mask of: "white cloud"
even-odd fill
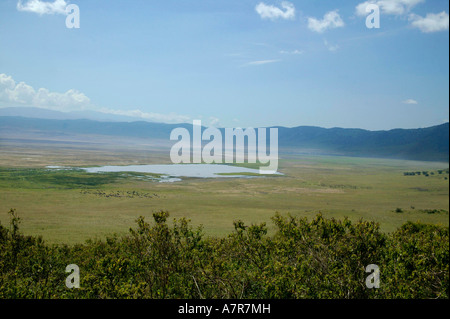
[[[0,103],[13,106],[31,106],[44,108],[61,111],[70,111],[84,109],[90,105],[90,99],[85,95],[77,90],[71,89],[64,93],[51,92],[47,89],[43,88],[36,90],[31,86],[23,82],[16,83],[12,77],[5,74],[0,74]]]
[[[276,59],[273,60],[262,60],[249,62],[244,65],[247,66],[257,66],[267,64],[279,62],[282,60]]]
[[[87,110],[95,111],[103,113],[110,114],[134,117],[156,122],[175,123],[189,122],[191,119],[189,116],[181,115],[175,113],[163,114],[159,113],[145,112],[138,109],[132,110],[117,110],[106,108],[99,108],[92,104],[89,98],[84,94],[76,90],[71,89],[64,93],[52,92],[45,88],[34,89],[33,87],[23,82],[18,83],[10,76],[0,73],[0,107],[19,107],[28,106],[64,112]]]
[[[342,27],[345,25],[344,22],[338,13],[338,10],[334,10],[329,12],[325,14],[322,20],[310,17],[308,19],[308,28],[313,31],[320,33],[323,33],[325,30],[330,29]]]
[[[361,3],[356,6],[355,11],[356,15],[359,16],[365,16],[369,13],[366,12],[366,8],[368,4],[372,4],[376,2],[374,2],[367,1],[362,3]]]
[[[293,4],[289,2],[285,1],[281,3],[281,9],[272,5],[268,5],[262,2],[258,4],[255,8],[256,12],[259,14],[262,19],[268,19],[273,20],[281,18],[286,20],[295,18],[295,8]]]
[[[408,99],[401,102],[404,104],[418,104],[418,102],[416,100],[412,99]]]
[[[283,54],[299,55],[304,53],[304,51],[299,50],[295,49],[297,50],[289,51],[285,51],[283,50],[278,53]]]
[[[367,16],[366,8],[368,4],[374,4],[378,5],[382,13],[392,15],[403,15],[408,13],[412,8],[421,3],[425,2],[425,0],[376,0],[376,1],[372,0],[370,1],[366,1],[357,5],[356,8],[356,14],[359,16]]]
[[[56,0],[53,2],[49,2],[38,0],[29,0],[24,4],[22,0],[19,0],[17,4],[17,10],[36,13],[40,15],[47,14],[61,14],[66,15],[66,8],[69,3],[64,0]]]
[[[220,120],[217,118],[213,116],[209,117],[209,127],[216,127],[220,126]]]
[[[13,89],[15,86],[16,85],[14,80],[13,80],[11,76],[7,76],[6,74],[0,74],[0,95],[2,91],[2,90],[9,89]]]
[[[444,11],[437,14],[429,13],[424,17],[415,14],[411,14],[409,17],[412,26],[417,28],[421,30],[422,32],[427,33],[449,30],[449,15]]]
[[[324,39],[324,44],[329,51],[334,52],[338,50],[339,48],[339,46],[337,44],[333,45],[327,42],[329,41],[325,40]]]
[[[428,13],[425,17],[420,16],[414,13],[410,13],[411,9],[421,3],[425,2],[425,0],[370,0],[359,4],[356,7],[356,14],[359,16],[365,16],[368,14],[365,10],[368,4],[375,4],[379,6],[383,14],[402,16],[409,14],[408,19],[411,23],[411,26],[420,29],[422,32],[427,33],[449,30],[449,15],[445,11],[436,14],[432,13]]]
[[[138,109],[132,110],[117,110],[106,108],[102,108],[97,111],[103,113],[110,114],[140,118],[151,121],[155,122],[174,123],[178,123],[189,122],[191,121],[191,117],[174,113],[165,114],[150,112],[144,112]]]

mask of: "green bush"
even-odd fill
[[[278,231],[270,237],[265,224],[247,226],[240,220],[234,222],[235,231],[224,238],[205,237],[201,228],[193,229],[187,219],[175,220],[170,228],[167,223],[169,213],[163,211],[153,214],[153,223],[147,223],[142,216],[137,219],[137,227],[124,236],[112,236],[103,241],[96,240],[73,246],[61,245],[47,245],[40,237],[24,236],[19,231],[20,220],[15,211],[10,210],[11,221],[9,229],[0,225],[0,298],[228,298],[234,299],[249,298],[357,298],[449,298],[449,228],[416,223],[407,223],[392,234],[383,234],[375,222],[326,219],[320,213],[312,220],[276,214],[272,219]],[[77,264],[80,269],[80,289],[70,289],[65,286],[67,274],[64,269],[70,264]],[[380,272],[380,288],[368,289],[364,283],[368,274],[364,269],[371,264],[379,265]]]

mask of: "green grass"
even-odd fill
[[[152,213],[161,210],[169,210],[173,218],[188,217],[194,225],[203,224],[206,235],[223,236],[233,231],[233,221],[240,219],[248,224],[266,222],[271,232],[273,228],[270,219],[276,212],[298,216],[314,217],[319,211],[326,217],[372,220],[380,223],[382,231],[391,232],[407,221],[417,221],[448,226],[449,192],[448,173],[425,176],[403,176],[406,171],[435,171],[448,168],[448,163],[437,163],[359,158],[320,156],[284,156],[280,163],[279,171],[285,176],[260,178],[187,179],[177,183],[159,183],[155,181],[139,179],[142,173],[122,173],[92,174],[77,170],[52,171],[41,168],[15,168],[4,165],[0,170],[0,222],[6,226],[9,221],[7,214],[10,208],[16,208],[23,221],[22,229],[26,234],[41,235],[51,243],[79,243],[93,237],[103,238],[108,234],[126,232],[135,225],[135,219],[141,215],[151,218]],[[150,196],[97,196],[97,190],[106,194],[126,194],[134,192]],[[94,164],[102,164],[102,154],[96,153]],[[395,213],[396,208],[402,209],[403,213]],[[67,160],[66,165],[75,166]],[[73,162],[78,163],[78,159],[74,157]],[[112,155],[105,153],[105,158]]]
[[[242,176],[261,177],[279,177],[284,175],[270,174],[263,174],[248,172],[244,172],[236,173],[230,172],[232,173],[218,173],[215,175],[230,176]]]
[[[89,173],[81,169],[47,169],[37,168],[33,169],[19,168],[0,168],[0,179],[2,182],[0,188],[42,189],[55,188],[62,189],[96,188],[108,184],[112,184],[124,179],[136,178],[138,179],[143,177],[150,178],[158,178],[162,175],[149,173],[123,172],[93,173]]]

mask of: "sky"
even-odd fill
[[[201,120],[202,124],[223,127],[312,126],[354,128],[373,130],[428,127],[449,121],[449,0],[310,0],[306,1],[234,0],[0,0],[0,107],[31,106],[66,112],[90,110],[113,114],[133,116],[155,122],[176,123]],[[379,28],[367,28],[367,16],[377,12],[365,10],[368,4],[375,4],[379,10]],[[73,24],[75,11],[65,9],[74,4],[79,10],[79,28],[67,28],[66,19]]]

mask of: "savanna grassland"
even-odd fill
[[[215,179],[190,178],[174,183],[160,183],[156,174],[117,173],[91,174],[76,168],[90,166],[168,163],[168,151],[149,145],[122,144],[119,148],[112,140],[109,144],[42,142],[19,142],[1,141],[0,175],[0,299],[77,298],[97,299],[124,298],[216,299],[393,298],[449,298],[448,204],[448,163],[437,163],[341,157],[282,154],[279,169],[284,175],[239,178],[227,176]],[[368,289],[366,267],[375,263],[382,273],[379,289]],[[66,267],[73,264],[80,268],[79,289],[68,289]],[[74,169],[49,169],[45,166],[66,166]]]
[[[387,233],[392,232],[408,221],[449,226],[449,202],[448,163],[418,162],[412,161],[329,156],[292,155],[280,154],[279,172],[285,175],[271,177],[202,179],[188,178],[176,183],[161,183],[151,180],[152,175],[125,173],[91,174],[78,170],[49,170],[44,167],[51,165],[81,167],[103,165],[154,164],[169,163],[168,150],[132,145],[118,147],[101,145],[44,143],[16,144],[3,142],[0,160],[0,222],[6,226],[10,219],[7,212],[14,207],[22,220],[21,229],[25,234],[42,236],[47,242],[72,244],[81,243],[90,238],[103,238],[114,233],[123,234],[135,225],[136,218],[140,216],[151,218],[152,214],[162,210],[169,211],[172,218],[189,218],[194,226],[202,225],[206,236],[224,236],[233,230],[233,220],[242,220],[249,224],[266,222],[270,234],[275,228],[270,218],[277,212],[284,215],[313,218],[320,212],[324,217],[340,219],[347,217],[352,221],[362,219],[379,223],[382,231]],[[423,174],[411,176],[404,172],[426,171],[428,176]]]

